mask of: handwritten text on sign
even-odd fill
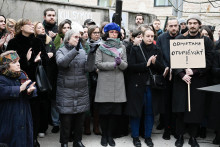
[[[170,54],[171,64],[171,68],[205,68],[206,66],[205,55],[204,40],[202,39],[177,39],[173,40],[170,40]]]

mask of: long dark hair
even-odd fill
[[[213,42],[214,40],[214,38],[210,28],[207,26],[202,26],[200,30],[200,32],[201,34],[203,30],[206,30],[208,33],[209,37]]]
[[[58,28],[58,32],[59,34],[63,34],[64,35],[62,32],[62,30],[65,24],[69,24],[70,26],[70,30],[71,28],[71,21],[67,19],[63,20],[59,25]]]
[[[5,35],[7,31],[5,27],[4,31],[3,29],[1,33],[0,31],[0,38]],[[0,16],[4,17],[5,21],[5,25],[6,23],[6,19],[4,15],[0,15]]]

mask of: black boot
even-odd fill
[[[107,142],[107,137],[106,136],[102,136],[101,141],[101,145],[106,147],[108,145]]]
[[[201,127],[200,130],[200,138],[206,138],[206,127]]]
[[[62,142],[61,147],[68,147],[68,143],[63,144]]]
[[[34,144],[33,142],[34,147],[40,147],[40,145],[37,139],[34,139]]]
[[[213,141],[213,144],[220,145],[220,131],[215,131],[216,135]]]
[[[115,142],[112,137],[108,137],[107,140],[108,140],[108,144],[111,146],[115,146]]]
[[[193,147],[200,147],[196,139],[197,138],[191,137],[190,138],[188,144],[192,145],[190,146]]]
[[[215,137],[212,143],[216,145],[219,145],[220,143],[220,141],[216,138],[218,137]]]
[[[141,147],[141,142],[138,137],[134,138],[133,139],[133,143],[135,147]]]
[[[108,120],[106,117],[102,116],[101,118],[100,116],[100,124],[102,132],[101,145],[103,146],[107,146],[108,145],[107,142],[107,134]]]
[[[149,137],[147,138],[145,138],[145,142],[147,145],[147,146],[151,147],[155,146],[154,145],[151,138]]]
[[[109,119],[107,129],[107,140],[109,145],[111,146],[115,146],[115,140],[114,142],[112,135],[113,137],[112,133],[113,135],[113,131],[115,127],[115,123],[114,123],[116,119],[115,120],[115,116],[110,116]]]
[[[165,140],[170,140],[170,138],[171,132],[169,128],[165,128],[162,138]]]
[[[182,147],[184,142],[183,135],[179,135],[175,143],[175,146],[178,147]]]
[[[74,147],[85,147],[82,143],[81,141],[74,141],[73,146]]]

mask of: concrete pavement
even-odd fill
[[[174,142],[175,144],[175,139],[172,135],[171,137],[171,140],[166,140],[162,139],[162,135],[163,131],[156,130],[155,127],[153,130],[152,139],[154,143],[154,147],[175,147]],[[51,131],[52,127],[50,126],[45,137],[46,138],[38,138],[39,141],[41,145],[41,147],[60,147],[59,138],[59,133],[55,134],[51,133]],[[101,136],[98,136],[93,134],[88,136],[87,135],[83,135],[83,141],[82,139],[83,144],[87,147],[102,147],[100,144]],[[211,144],[215,136],[213,132],[212,131],[208,131],[206,139],[197,138],[199,139],[197,139],[200,145],[200,147],[218,147],[220,146]],[[130,135],[125,137],[115,139],[116,145],[116,147],[134,147]],[[188,145],[188,140],[189,136],[187,134],[183,137],[185,138],[183,147],[190,147],[189,143]],[[142,147],[146,147],[148,146],[144,143],[144,139],[142,138],[140,138],[140,139],[142,143]],[[72,143],[70,142],[69,141],[69,146],[72,147]]]

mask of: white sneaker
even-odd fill
[[[38,137],[43,138],[45,137],[45,133],[38,133]]]

